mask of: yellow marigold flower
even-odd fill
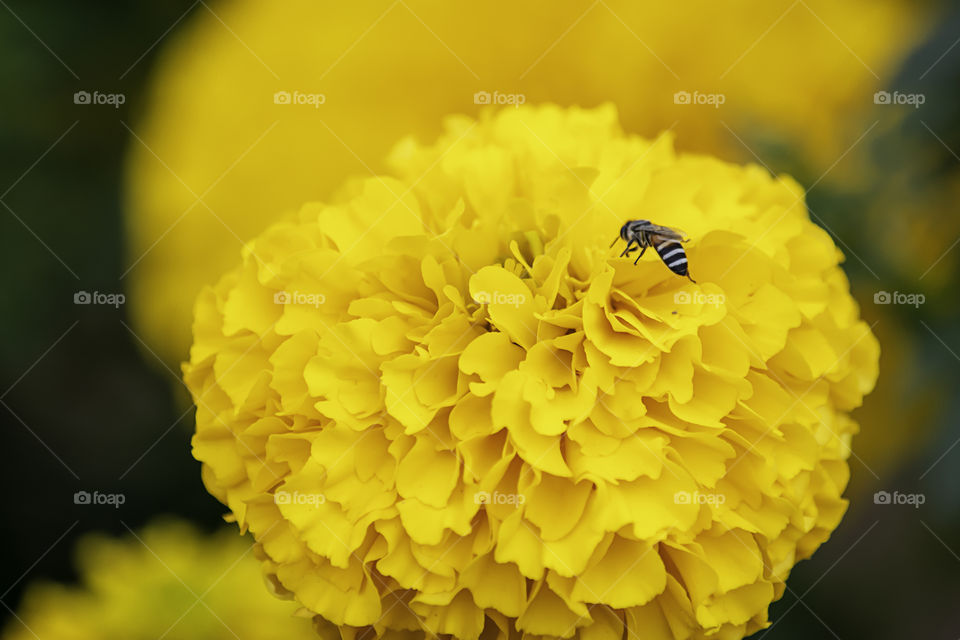
[[[451,634],[456,638],[536,636],[585,639],[658,638],[741,637],[767,624],[767,611],[793,567],[828,537],[844,513],[853,410],[875,382],[879,346],[859,316],[831,238],[809,220],[797,183],[705,156],[676,154],[668,134],[651,141],[623,134],[612,106],[589,111],[544,105],[447,119],[445,135],[431,147],[406,139],[389,157],[393,176],[354,182],[333,203],[305,205],[296,217],[273,226],[244,249],[243,264],[201,294],[196,307],[195,340],[184,375],[198,405],[194,450],[208,487],[255,536],[275,585],[315,614],[327,637]],[[686,231],[693,282],[672,274],[652,251],[635,265],[609,244],[625,220],[642,217]]]
[[[617,104],[626,130],[649,136],[674,126],[681,148],[752,160],[728,126],[753,147],[757,138],[814,156],[817,176],[863,133],[874,93],[891,74],[923,30],[926,11],[905,0],[744,0],[733,3],[699,0],[677,3],[607,0],[603,3],[499,0],[460,4],[430,0],[329,2],[234,0],[209,4],[183,32],[160,61],[150,103],[131,143],[128,213],[131,310],[138,334],[170,363],[185,359],[189,343],[189,314],[198,291],[229,268],[239,245],[303,202],[325,198],[348,176],[386,170],[381,160],[400,138],[411,133],[433,140],[442,117],[452,113],[477,114],[486,91],[491,100],[519,93],[530,105],[545,102],[594,107],[609,101]],[[723,106],[684,104],[674,96],[682,93],[724,96]]]
[[[263,587],[263,578],[249,542],[228,529],[211,535],[202,534],[189,524],[170,520],[157,523],[124,540],[97,535],[82,538],[77,549],[80,587],[38,582],[29,587],[15,619],[10,622],[3,637],[12,640],[56,639],[61,640],[154,640],[159,637],[175,640],[234,640],[237,636],[250,640],[281,638],[308,640],[317,636],[309,621],[293,615],[296,608],[271,596]]]

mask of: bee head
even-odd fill
[[[620,234],[621,238],[625,241],[629,241],[632,234],[636,232],[636,230],[645,227],[651,223],[647,220],[630,220],[621,227]]]

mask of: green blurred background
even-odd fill
[[[189,444],[193,414],[176,395],[177,375],[149,355],[130,328],[127,306],[74,305],[76,292],[126,293],[123,274],[130,265],[124,246],[123,168],[133,129],[145,106],[147,80],[166,36],[204,9],[203,2],[35,3],[0,1],[0,140],[0,249],[4,258],[0,398],[5,459],[0,468],[5,492],[0,595],[6,618],[15,610],[25,586],[36,579],[73,580],[72,542],[87,531],[127,533],[159,514],[178,514],[211,531],[219,525],[224,508],[205,492]],[[960,638],[960,401],[960,327],[958,323],[960,238],[960,7],[946,7],[941,20],[905,61],[887,89],[925,96],[920,109],[875,109],[876,124],[858,153],[870,169],[843,187],[830,180],[809,193],[809,207],[847,255],[845,267],[864,315],[881,341],[884,362],[878,389],[856,415],[864,433],[854,440],[849,512],[829,542],[794,571],[783,599],[772,608],[773,626],[756,638]],[[758,133],[747,141],[772,171],[789,173],[809,187],[824,171]],[[122,506],[74,504],[75,491],[124,494]],[[75,91],[124,94],[121,106],[74,104]],[[921,506],[875,504],[877,490],[923,495]],[[874,303],[881,291],[924,294],[920,306]]]

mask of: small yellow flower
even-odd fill
[[[794,181],[699,155],[677,155],[667,134],[652,141],[622,134],[612,106],[589,111],[544,105],[447,119],[445,135],[431,147],[406,139],[390,155],[391,176],[350,183],[333,203],[305,205],[296,217],[275,225],[244,248],[243,264],[201,294],[196,307],[195,340],[184,375],[198,405],[194,450],[208,488],[256,538],[274,583],[313,613],[328,637],[408,631],[474,640],[482,633],[592,639],[645,638],[740,637],[762,627],[794,563],[809,556],[829,535],[844,513],[850,439],[857,427],[847,414],[875,384],[879,346],[859,316],[831,238],[808,219],[801,188]],[[673,273],[650,251],[635,265],[609,244],[627,219],[643,218],[685,231],[692,282]]]
[[[159,637],[171,640],[231,640],[240,637],[250,640],[281,638],[305,640],[317,637],[309,621],[294,616],[295,607],[271,597],[263,586],[258,563],[247,541],[229,530],[206,536],[185,523],[170,521],[154,524],[123,541],[101,536],[86,537],[77,545],[81,587],[37,583],[29,587],[15,619],[10,622],[3,637],[9,640],[154,640]]]

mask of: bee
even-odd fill
[[[628,243],[620,257],[628,256],[640,248],[640,252],[636,258],[634,264],[642,257],[648,247],[653,246],[664,264],[677,275],[686,276],[692,282],[696,283],[689,274],[686,253],[680,243],[690,241],[682,232],[670,228],[654,224],[647,220],[629,220],[621,227],[619,235],[611,244],[611,249],[620,238]]]

